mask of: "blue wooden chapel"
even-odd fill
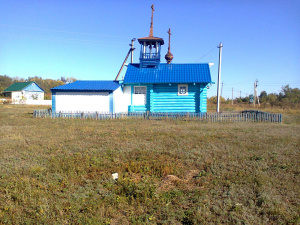
[[[128,108],[128,112],[185,112],[198,113],[207,111],[207,87],[211,82],[210,68],[208,63],[188,64],[179,64],[171,63],[173,56],[170,51],[170,37],[171,33],[169,28],[169,41],[168,52],[165,57],[168,63],[161,63],[161,46],[164,45],[164,39],[153,36],[153,14],[154,8],[152,4],[152,12],[150,30],[149,36],[137,39],[141,46],[139,63],[133,63],[129,64],[124,78],[123,85],[125,89],[129,89],[131,94],[131,99]]]

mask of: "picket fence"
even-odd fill
[[[239,112],[217,113],[175,113],[153,112],[134,112],[118,113],[96,112],[81,112],[73,113],[63,112],[55,113],[50,110],[34,110],[33,115],[34,118],[62,118],[71,119],[75,118],[80,119],[93,119],[97,120],[110,119],[116,119],[129,118],[157,120],[165,119],[184,120],[190,119],[205,122],[261,122],[282,123],[282,114],[270,113],[255,110],[251,110]]]

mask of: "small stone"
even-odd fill
[[[118,173],[113,173],[112,176],[114,180],[117,180],[118,178]]]

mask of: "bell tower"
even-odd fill
[[[162,38],[154,37],[153,34],[153,19],[154,5],[151,6],[152,12],[151,19],[149,36],[147,37],[139,38],[138,40],[141,45],[140,58],[140,68],[157,68],[160,62],[160,58],[161,46],[162,45],[164,44],[164,40]]]

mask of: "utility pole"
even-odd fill
[[[221,95],[220,95],[222,98],[222,94],[224,82],[222,82],[221,91]]]
[[[217,45],[218,49],[219,47],[219,58],[218,73],[218,81],[217,90],[218,88],[217,93],[217,113],[219,113],[220,105],[220,90],[221,74],[221,68],[222,52],[222,48],[223,46],[221,42],[218,47]]]
[[[131,41],[131,44],[128,45],[132,47],[130,48],[133,49],[134,49],[134,42],[136,39],[137,38],[133,38]],[[131,52],[131,63],[133,63],[133,50]]]
[[[258,80],[256,80],[256,95],[258,107],[260,107],[259,96],[258,95],[257,88],[258,84]]]
[[[232,86],[232,106],[233,104],[233,90],[234,90]]]
[[[258,100],[257,92],[258,80],[256,79],[254,83],[254,106],[255,108],[256,100],[257,98]],[[258,101],[258,106],[259,104],[259,99]]]
[[[254,94],[253,97],[254,95],[253,99],[254,97],[253,101],[253,105],[255,108],[255,99],[256,99],[255,95],[255,91],[256,87],[255,86],[256,86],[256,82],[254,82]]]

